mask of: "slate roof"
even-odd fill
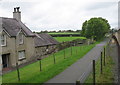
[[[2,20],[2,26],[5,31],[12,37],[15,37],[18,33],[21,29],[26,35],[27,36],[34,36],[34,32],[33,34],[32,31],[20,21],[18,21],[14,18],[8,18],[0,17],[1,19],[0,20]]]
[[[21,29],[25,34],[26,36],[30,36],[30,37],[34,36],[35,37],[34,42],[35,40],[35,47],[41,46],[54,45],[58,44],[58,42],[49,35],[44,33],[40,34],[35,34],[25,25],[20,21],[18,21],[14,18],[8,18],[0,17],[0,24],[2,24],[2,28],[12,37],[15,37]]]
[[[45,33],[41,33],[43,34],[35,34],[36,36],[34,40],[35,40],[35,47],[44,46],[51,45],[55,45],[60,43],[53,38],[51,38],[53,37]]]

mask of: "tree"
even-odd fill
[[[107,20],[100,17],[98,18],[92,18],[89,20],[84,22],[82,26],[82,28],[81,35],[86,37],[89,38],[93,38],[94,40],[98,40],[102,39],[105,35],[110,29],[110,26]]]
[[[84,36],[87,34],[85,33],[87,28],[87,20],[83,23],[82,28],[81,35]]]

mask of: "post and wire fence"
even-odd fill
[[[71,43],[71,46],[62,50],[61,53],[62,56],[61,57],[63,56],[63,60],[64,59],[70,58],[66,56],[74,56],[75,54],[75,57],[78,53],[79,52],[82,50],[81,46],[75,46],[74,47]],[[43,56],[38,56],[37,59],[38,63],[37,63],[39,67],[38,70],[39,72],[43,72],[46,65],[44,65],[45,63],[44,62],[45,60],[43,59],[46,59],[41,57]],[[23,70],[22,72],[21,69],[19,67],[18,63],[16,63],[16,67],[17,77],[18,81],[22,81],[22,77],[23,75],[22,76],[23,72],[22,74]],[[52,63],[57,64],[55,63],[59,62],[58,55],[57,57],[57,52],[55,53],[56,52],[53,53],[49,56],[53,58],[49,59],[52,61],[50,62],[54,62],[49,64],[54,64]],[[81,48],[79,51],[79,47]],[[62,52],[63,52],[63,53],[62,54]],[[61,60],[61,59],[60,58],[60,60]],[[21,74],[20,75],[20,73],[21,73]]]
[[[96,79],[95,81],[96,77],[95,74],[96,74],[95,70],[96,72],[95,64],[95,60],[92,61],[94,62],[90,64],[88,68],[89,70],[90,68],[89,72],[85,72],[88,73],[84,75],[88,75],[91,71],[93,71],[93,81],[94,85],[95,85],[96,81],[95,83]],[[101,70],[102,68],[101,73],[103,72],[103,65],[104,65],[105,67],[106,64],[106,50],[104,47],[104,51],[103,51],[101,52]],[[42,58],[40,58],[42,57],[38,58],[40,71],[44,71],[42,69]],[[19,68],[17,63],[16,65],[18,77],[18,81],[20,81],[21,80],[20,75],[20,73]],[[56,63],[56,56],[54,52],[53,54],[53,61],[55,65]],[[80,81],[83,79],[81,77],[81,79],[76,81],[76,82],[78,85],[84,81]],[[63,50],[64,54],[64,59],[66,59],[66,50],[65,49]],[[72,55],[72,47],[68,49],[71,49],[68,51],[71,51],[70,55],[71,53]],[[77,54],[78,50],[78,48],[76,48],[76,52],[73,52]],[[104,52],[104,57],[102,57],[103,55],[103,53]],[[85,80],[84,78],[83,80]],[[80,50],[81,50],[81,49],[80,48]],[[102,58],[103,58],[103,59],[102,60]],[[103,61],[104,59],[104,62]],[[105,63],[103,64],[102,63]],[[93,69],[94,70],[92,70],[92,69]]]
[[[103,74],[104,70],[103,69],[106,65],[106,54],[107,56],[106,50],[107,52],[106,47],[103,47],[105,48],[101,51],[100,56],[101,57],[95,58],[97,59],[90,61],[92,62],[88,65],[89,66],[85,68],[87,68],[85,72],[84,71],[83,75],[79,76],[81,77],[77,79],[79,80],[76,80],[76,85],[82,85],[82,83],[84,83],[87,78],[92,71],[92,79],[93,79],[91,83],[93,83],[93,85],[96,85],[97,81],[96,83],[96,76],[97,78],[96,73],[97,73],[96,69],[96,65],[99,64],[100,64],[100,69],[99,67],[100,71],[100,72],[98,73]],[[97,63],[99,59],[100,63]]]

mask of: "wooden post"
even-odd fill
[[[71,57],[72,55],[72,45],[71,47]]]
[[[103,71],[102,64],[102,57],[103,53],[101,51],[101,75]]]
[[[42,68],[41,59],[39,60],[40,64],[40,71],[42,71]]]
[[[56,63],[55,54],[53,52],[54,64]]]
[[[81,50],[83,50],[83,46],[81,46]]]
[[[104,46],[104,67],[105,65],[106,61],[105,63],[106,59],[106,50]]]
[[[107,44],[106,51],[106,56],[108,56],[108,46]]]
[[[40,70],[41,72],[42,70],[42,68],[41,59],[42,61],[41,57],[36,60],[39,60]]]
[[[76,82],[76,85],[80,85],[80,81],[78,79]]]
[[[65,52],[65,48],[64,51],[64,60],[66,57]]]
[[[76,48],[76,56],[77,54],[77,46]]]
[[[95,85],[95,80],[96,82],[95,77],[95,60],[93,60],[93,85]]]
[[[17,73],[18,77],[18,81],[20,81],[20,74],[19,70],[18,63],[16,63]]]
[[[64,60],[66,58],[65,55],[65,47],[64,50]],[[64,41],[63,42],[64,44]]]
[[[81,52],[81,48],[80,46],[80,50]]]

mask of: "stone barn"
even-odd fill
[[[36,35],[35,40],[35,50],[36,56],[40,56],[49,54],[56,51],[56,47],[58,43],[59,45],[59,42],[58,42],[53,38],[49,35],[45,33],[40,33],[42,34],[34,34]]]

